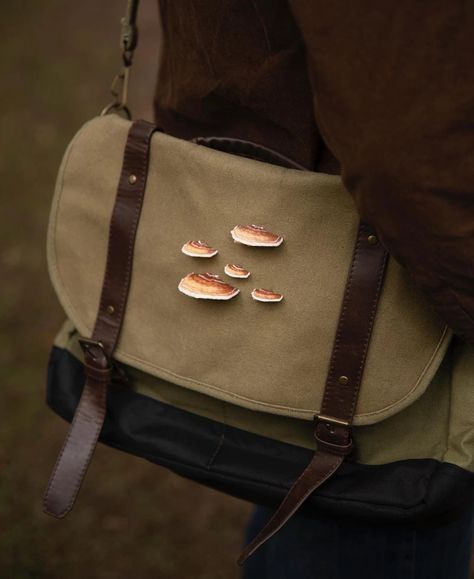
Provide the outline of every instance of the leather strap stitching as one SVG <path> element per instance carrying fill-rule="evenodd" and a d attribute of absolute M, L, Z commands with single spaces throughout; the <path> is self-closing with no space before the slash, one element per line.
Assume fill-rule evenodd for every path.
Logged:
<path fill-rule="evenodd" d="M 151 136 L 157 128 L 146 121 L 136 121 L 130 128 L 125 149 L 118 189 L 109 229 L 109 240 L 103 286 L 95 325 L 92 338 L 83 342 L 86 379 L 83 392 L 64 444 L 60 452 L 44 496 L 43 507 L 46 513 L 61 518 L 72 508 L 97 443 L 106 413 L 106 395 L 111 376 L 110 362 L 120 334 L 131 279 L 134 244 L 145 191 Z M 136 182 L 128 181 L 132 171 L 136 176 Z M 107 307 L 113 305 L 115 310 L 110 312 Z M 114 299 L 114 291 L 119 295 Z"/>
<path fill-rule="evenodd" d="M 315 418 L 315 428 L 314 432 L 318 447 L 310 463 L 293 485 L 273 516 L 244 550 L 238 560 L 238 564 L 243 564 L 257 549 L 280 529 L 310 495 L 335 473 L 352 449 L 352 442 L 350 430 L 358 398 L 362 376 L 380 294 L 388 255 L 384 248 L 378 244 L 376 238 L 369 239 L 370 227 L 366 224 L 360 222 L 344 294 L 321 409 L 321 415 Z M 341 377 L 345 379 L 338 383 L 337 375 L 344 365 L 355 374 Z M 344 352 L 341 348 L 350 349 L 350 352 Z M 362 342 L 354 343 L 358 338 Z M 350 311 L 357 313 L 351 316 Z M 340 357 L 345 355 L 346 359 Z"/>

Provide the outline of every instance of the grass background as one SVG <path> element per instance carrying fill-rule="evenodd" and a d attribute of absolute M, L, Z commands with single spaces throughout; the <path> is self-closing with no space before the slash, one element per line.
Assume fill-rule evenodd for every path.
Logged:
<path fill-rule="evenodd" d="M 100 111 L 109 100 L 108 87 L 120 64 L 119 21 L 126 2 L 119 0 L 42 0 L 2 2 L 0 66 L 0 218 L 0 579 L 54 579 L 181 578 L 231 579 L 239 576 L 234 561 L 240 547 L 243 527 L 251 509 L 248 504 L 184 480 L 148 462 L 99 446 L 75 509 L 63 522 L 41 514 L 41 497 L 67 428 L 64 422 L 47 409 L 44 400 L 46 364 L 51 341 L 63 318 L 46 273 L 45 250 L 46 226 L 56 173 L 66 145 L 82 124 Z M 158 20 L 154 0 L 142 0 L 140 19 L 141 37 L 132 79 L 131 104 L 135 117 L 150 118 L 159 52 Z"/>
<path fill-rule="evenodd" d="M 67 143 L 86 120 L 96 115 L 109 100 L 108 87 L 119 65 L 119 22 L 125 4 L 124 0 L 18 0 L 2 3 L 0 66 L 0 218 L 0 579 L 93 579 L 156 578 L 231 579 L 239 577 L 234 561 L 240 547 L 243 528 L 251 509 L 250 505 L 184 480 L 142 460 L 99 446 L 74 512 L 63 521 L 55 521 L 41 513 L 41 496 L 68 427 L 45 407 L 44 396 L 46 364 L 51 341 L 63 318 L 47 277 L 45 257 L 45 237 L 49 208 L 57 169 Z M 159 52 L 159 30 L 155 0 L 142 0 L 140 15 L 140 43 L 132 78 L 131 106 L 136 117 L 150 118 Z"/>

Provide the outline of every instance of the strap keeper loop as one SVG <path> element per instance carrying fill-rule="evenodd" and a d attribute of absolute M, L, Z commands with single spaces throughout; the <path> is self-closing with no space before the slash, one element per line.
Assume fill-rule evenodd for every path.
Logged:
<path fill-rule="evenodd" d="M 108 385 L 111 381 L 112 367 L 102 368 L 98 368 L 85 363 L 84 368 L 87 378 L 95 382 L 103 383 Z"/>

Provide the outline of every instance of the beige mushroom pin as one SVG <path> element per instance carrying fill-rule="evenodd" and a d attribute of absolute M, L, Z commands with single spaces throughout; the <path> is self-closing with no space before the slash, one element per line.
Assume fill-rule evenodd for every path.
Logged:
<path fill-rule="evenodd" d="M 224 272 L 229 276 L 235 278 L 242 278 L 247 279 L 250 275 L 250 271 L 249 271 L 242 267 L 236 264 L 227 264 L 224 269 Z"/>
<path fill-rule="evenodd" d="M 182 247 L 181 251 L 185 254 L 192 257 L 196 257 L 209 258 L 214 256 L 218 253 L 217 249 L 213 248 L 203 241 L 201 240 L 195 241 L 191 240 L 186 243 Z"/>
<path fill-rule="evenodd" d="M 186 295 L 197 299 L 228 300 L 236 296 L 240 290 L 221 280 L 219 276 L 208 272 L 204 273 L 195 273 L 193 272 L 182 278 L 178 286 L 179 291 Z"/>
<path fill-rule="evenodd" d="M 283 295 L 274 291 L 261 288 L 255 288 L 251 293 L 252 298 L 257 301 L 266 302 L 279 302 L 283 299 Z"/>
<path fill-rule="evenodd" d="M 252 224 L 250 225 L 238 225 L 233 228 L 230 233 L 235 242 L 250 246 L 265 247 L 278 247 L 283 241 L 283 237 L 275 233 L 271 232 L 259 225 Z"/>

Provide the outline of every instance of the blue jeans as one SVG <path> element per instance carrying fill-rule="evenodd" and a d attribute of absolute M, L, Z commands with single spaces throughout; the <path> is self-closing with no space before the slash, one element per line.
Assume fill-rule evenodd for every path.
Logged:
<path fill-rule="evenodd" d="M 469 565 L 472 545 L 473 517 L 470 511 L 462 518 L 452 523 L 434 528 L 415 528 L 411 526 L 390 526 L 372 525 L 351 520 L 331 518 L 322 515 L 317 518 L 307 518 L 301 515 L 296 515 L 245 563 L 242 579 L 469 579 Z M 261 529 L 272 512 L 258 506 L 247 529 L 247 542 Z"/>

